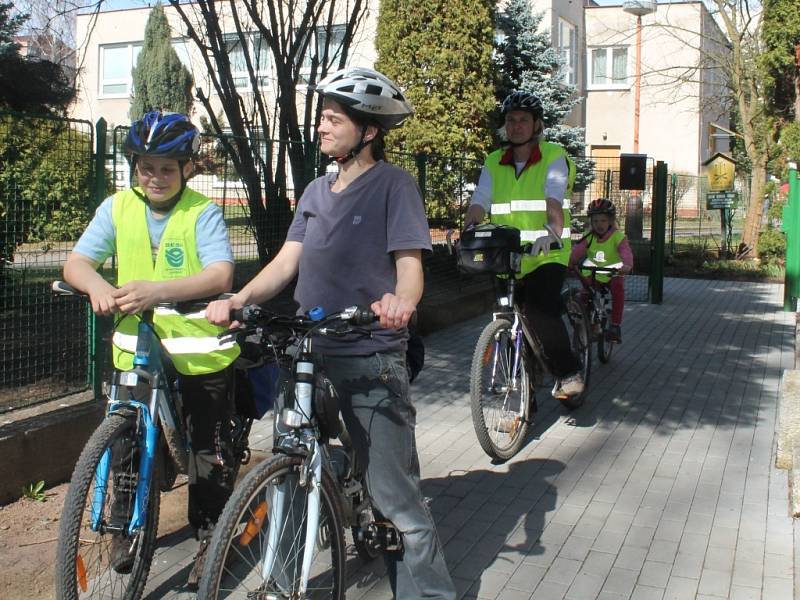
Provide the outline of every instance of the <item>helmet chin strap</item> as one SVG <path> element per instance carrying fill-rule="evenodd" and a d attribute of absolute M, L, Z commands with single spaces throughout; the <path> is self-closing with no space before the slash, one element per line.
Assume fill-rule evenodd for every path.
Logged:
<path fill-rule="evenodd" d="M 366 135 L 367 127 L 366 125 L 362 127 L 361 135 L 359 143 L 346 154 L 339 157 L 334 157 L 337 163 L 341 164 L 345 164 L 356 157 L 363 149 L 373 141 L 372 139 L 368 140 L 364 140 L 364 136 Z"/>

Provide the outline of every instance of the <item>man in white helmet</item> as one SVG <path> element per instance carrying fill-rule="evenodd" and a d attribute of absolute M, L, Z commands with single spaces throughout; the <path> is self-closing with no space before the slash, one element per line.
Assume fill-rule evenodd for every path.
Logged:
<path fill-rule="evenodd" d="M 363 68 L 342 69 L 323 79 L 315 90 L 322 95 L 322 112 L 318 131 L 321 152 L 337 160 L 339 172 L 319 177 L 308 185 L 299 201 L 286 241 L 274 260 L 230 300 L 214 302 L 208 307 L 207 318 L 213 323 L 227 326 L 231 309 L 273 298 L 297 275 L 295 294 L 300 314 L 320 305 L 327 314 L 355 304 L 368 305 L 380 318 L 368 338 L 314 338 L 315 351 L 322 353 L 322 366 L 337 390 L 343 417 L 360 459 L 366 462 L 366 484 L 374 505 L 402 534 L 403 554 L 385 554 L 395 598 L 454 600 L 456 596 L 430 512 L 423 501 L 415 439 L 415 409 L 410 400 L 406 355 L 409 321 L 423 293 L 422 251 L 431 249 L 430 235 L 419 188 L 410 174 L 385 162 L 383 140 L 386 131 L 401 124 L 413 111 L 396 84 L 376 71 Z"/>

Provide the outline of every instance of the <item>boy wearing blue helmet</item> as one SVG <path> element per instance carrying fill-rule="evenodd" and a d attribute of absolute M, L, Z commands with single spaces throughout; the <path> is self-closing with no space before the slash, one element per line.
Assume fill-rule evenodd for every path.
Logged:
<path fill-rule="evenodd" d="M 199 146 L 199 133 L 186 116 L 173 113 L 150 112 L 131 124 L 125 146 L 137 185 L 106 198 L 64 264 L 64 279 L 71 285 L 88 294 L 95 314 L 116 315 L 113 342 L 114 366 L 120 370 L 131 369 L 138 322 L 134 315 L 163 302 L 178 302 L 213 296 L 230 290 L 233 278 L 233 258 L 221 210 L 207 198 L 185 185 L 193 170 L 192 158 Z M 215 338 L 220 329 L 203 320 L 193 319 L 156 309 L 153 326 L 170 354 L 180 380 L 185 426 L 191 437 L 192 453 L 189 470 L 189 520 L 202 543 L 188 585 L 197 585 L 210 532 L 232 490 L 235 474 L 229 429 L 233 410 L 229 399 L 230 366 L 240 351 L 235 347 L 203 353 L 200 341 Z M 130 572 L 134 559 L 131 543 L 121 533 L 112 545 L 112 567 L 120 573 Z M 106 281 L 96 269 L 114 254 L 118 270 L 116 286 Z M 115 494 L 115 509 L 127 511 L 125 493 Z M 197 338 L 197 343 L 185 344 L 186 338 Z"/>

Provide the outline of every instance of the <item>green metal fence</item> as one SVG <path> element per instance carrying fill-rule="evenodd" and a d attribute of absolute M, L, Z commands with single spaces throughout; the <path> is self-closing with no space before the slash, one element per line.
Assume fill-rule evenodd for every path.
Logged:
<path fill-rule="evenodd" d="M 93 185 L 93 128 L 89 122 L 2 113 L 0 120 L 0 304 L 0 411 L 87 389 L 90 377 L 89 344 L 86 304 L 80 300 L 54 297 L 49 290 L 51 281 L 59 275 L 61 266 L 75 238 L 84 227 L 92 211 L 91 192 Z"/>
<path fill-rule="evenodd" d="M 81 299 L 53 297 L 48 284 L 60 276 L 64 260 L 99 203 L 112 192 L 130 186 L 130 171 L 122 150 L 127 127 L 119 127 L 107 133 L 102 118 L 95 128 L 89 122 L 0 113 L 0 225 L 3 237 L 0 273 L 0 333 L 3 361 L 0 382 L 0 411 L 86 389 L 100 380 L 91 373 L 92 365 L 101 363 L 102 342 L 93 347 L 95 321 Z M 300 182 L 293 183 L 286 155 L 293 142 L 262 140 L 249 146 L 258 154 L 260 198 L 249 198 L 226 148 L 239 139 L 204 135 L 191 186 L 217 203 L 223 210 L 237 264 L 235 287 L 240 287 L 258 271 L 266 255 L 265 240 L 277 249 L 284 237 L 296 202 L 295 191 L 329 167 L 313 148 L 304 149 L 309 159 Z M 388 159 L 413 174 L 419 183 L 430 225 L 434 251 L 425 256 L 426 300 L 486 285 L 482 281 L 458 274 L 451 248 L 481 169 L 481 160 L 468 156 L 415 155 L 395 152 Z M 638 195 L 618 189 L 618 169 L 598 163 L 593 184 L 582 194 L 576 194 L 578 210 L 590 198 L 604 195 L 621 207 L 621 227 L 626 227 L 625 207 L 633 201 L 642 201 L 644 217 L 641 240 L 633 240 L 640 269 L 650 259 L 651 251 L 652 176 L 648 176 L 648 188 Z M 698 235 L 713 235 L 713 217 L 696 200 L 697 215 L 680 213 L 691 203 L 685 199 L 687 182 L 677 178 L 668 215 L 668 236 L 672 243 L 696 226 Z M 626 287 L 629 300 L 648 300 L 647 276 L 630 277 Z M 114 275 L 114 264 L 110 260 L 102 272 L 111 279 Z M 693 186 L 702 190 L 699 179 Z M 274 184 L 284 179 L 285 187 Z"/>

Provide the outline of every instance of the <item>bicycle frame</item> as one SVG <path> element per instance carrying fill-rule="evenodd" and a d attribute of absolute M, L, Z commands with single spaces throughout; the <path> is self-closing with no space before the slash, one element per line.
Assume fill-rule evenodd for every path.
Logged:
<path fill-rule="evenodd" d="M 160 343 L 153 343 L 155 336 L 152 326 L 153 310 L 148 310 L 142 315 L 138 326 L 136 351 L 133 362 L 134 368 L 129 371 L 115 371 L 108 396 L 107 415 L 117 413 L 129 417 L 131 408 L 135 410 L 138 424 L 144 431 L 144 448 L 139 458 L 138 478 L 132 517 L 127 529 L 128 536 L 134 536 L 145 522 L 148 501 L 160 431 L 159 417 L 163 418 L 168 426 L 175 427 L 176 417 L 167 379 L 163 369 Z M 105 494 L 111 469 L 110 462 L 111 448 L 105 451 L 96 470 L 95 477 L 95 497 L 92 503 L 91 525 L 92 531 L 98 531 L 104 507 Z M 148 383 L 151 391 L 149 400 L 147 404 L 135 399 L 118 400 L 120 387 L 134 388 L 141 378 Z"/>

